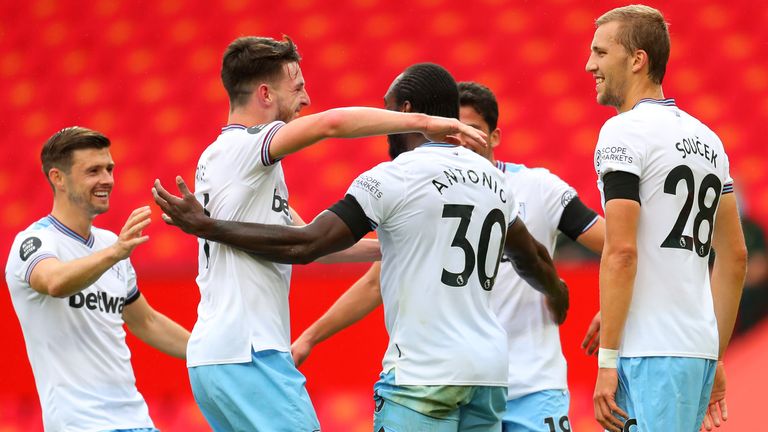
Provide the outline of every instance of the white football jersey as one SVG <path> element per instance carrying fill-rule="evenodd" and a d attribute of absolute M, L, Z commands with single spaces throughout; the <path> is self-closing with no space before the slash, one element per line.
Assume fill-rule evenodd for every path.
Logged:
<path fill-rule="evenodd" d="M 95 431 L 153 427 L 146 404 L 136 388 L 123 326 L 122 312 L 125 305 L 139 297 L 134 270 L 129 260 L 120 261 L 102 275 L 94 284 L 67 298 L 57 298 L 39 293 L 30 287 L 29 278 L 35 266 L 44 259 L 51 258 L 68 261 L 84 257 L 113 244 L 118 239 L 114 233 L 93 227 L 89 239 L 83 238 L 53 217 L 49 216 L 33 224 L 16 236 L 8 258 L 5 274 L 13 305 L 20 322 L 42 409 L 44 429 L 50 431 Z"/>
<path fill-rule="evenodd" d="M 506 258 L 501 261 L 497 280 L 491 295 L 491 304 L 507 333 L 509 352 L 508 399 L 512 400 L 541 390 L 567 389 L 567 365 L 561 349 L 559 329 L 545 303 L 545 296 L 525 282 L 515 271 L 511 262 Z M 518 217 L 522 220 L 533 237 L 546 247 L 550 255 L 554 254 L 559 225 L 564 209 L 577 194 L 575 190 L 557 176 L 542 168 L 529 168 L 517 164 L 497 162 L 497 167 L 504 172 L 509 179 L 509 184 L 519 207 Z M 597 219 L 596 215 L 585 230 L 592 226 Z"/>
<path fill-rule="evenodd" d="M 350 186 L 348 193 L 354 196 L 377 231 L 382 253 L 381 289 L 389 344 L 383 360 L 383 371 L 394 370 L 396 385 L 475 385 L 506 386 L 507 364 L 506 334 L 490 308 L 490 294 L 493 287 L 507 227 L 515 220 L 517 212 L 516 202 L 504 175 L 485 159 L 467 149 L 446 144 L 428 143 L 412 151 L 401 154 L 394 161 L 383 163 L 360 175 Z"/>
<path fill-rule="evenodd" d="M 187 351 L 187 363 L 189 367 L 212 364 L 242 363 L 251 362 L 251 350 L 258 351 L 271 349 L 287 352 L 290 348 L 289 306 L 288 301 L 291 266 L 267 261 L 226 245 L 199 239 L 199 261 L 197 282 L 202 296 L 198 307 L 198 318 L 191 334 Z M 216 219 L 284 225 L 290 225 L 292 221 L 288 204 L 288 193 L 281 164 L 269 158 L 269 146 L 275 134 L 285 123 L 279 121 L 248 128 L 237 124 L 224 127 L 221 134 L 201 155 L 196 170 L 195 195 L 210 216 Z"/>
<path fill-rule="evenodd" d="M 640 214 L 637 236 L 638 260 L 632 299 L 624 330 L 620 351 L 621 357 L 672 356 L 717 359 L 719 342 L 710 284 L 708 262 L 715 217 L 721 195 L 733 191 L 728 159 L 720 139 L 704 124 L 678 108 L 672 99 L 661 100 L 643 99 L 631 110 L 609 119 L 601 129 L 595 154 L 595 168 L 598 175 L 598 185 L 604 202 L 603 177 L 613 171 L 628 172 L 639 176 Z"/>

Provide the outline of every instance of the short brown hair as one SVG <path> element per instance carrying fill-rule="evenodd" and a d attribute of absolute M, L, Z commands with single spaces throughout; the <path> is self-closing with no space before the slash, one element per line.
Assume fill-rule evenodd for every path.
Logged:
<path fill-rule="evenodd" d="M 110 140 L 105 136 L 99 132 L 78 126 L 73 126 L 61 130 L 52 135 L 42 147 L 41 158 L 43 172 L 48 179 L 48 174 L 53 167 L 68 173 L 71 169 L 73 160 L 73 152 L 80 149 L 100 149 L 110 146 Z"/>
<path fill-rule="evenodd" d="M 652 82 L 659 85 L 662 83 L 670 53 L 670 37 L 667 23 L 659 10 L 643 5 L 630 5 L 611 10 L 600 17 L 595 22 L 597 27 L 607 23 L 616 21 L 621 24 L 616 34 L 617 41 L 630 53 L 639 49 L 644 51 L 648 54 L 649 66 L 649 76 Z"/>
<path fill-rule="evenodd" d="M 271 38 L 250 36 L 237 38 L 227 48 L 223 57 L 221 75 L 223 84 L 228 94 L 232 108 L 246 104 L 253 90 L 254 81 L 270 81 L 279 77 L 284 64 L 292 62 L 299 62 L 301 58 L 295 45 L 290 38 L 284 35 L 282 41 L 277 41 Z"/>

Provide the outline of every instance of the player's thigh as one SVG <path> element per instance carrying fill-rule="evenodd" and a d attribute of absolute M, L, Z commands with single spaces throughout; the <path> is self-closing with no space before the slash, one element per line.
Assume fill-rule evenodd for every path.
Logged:
<path fill-rule="evenodd" d="M 570 399 L 568 390 L 543 390 L 506 402 L 506 410 L 503 416 L 503 432 L 571 432 L 570 421 L 568 415 Z"/>
<path fill-rule="evenodd" d="M 374 412 L 374 421 L 373 432 L 458 432 L 463 430 L 459 428 L 458 414 L 445 418 L 437 418 L 431 417 L 399 404 L 375 395 L 374 398 L 375 407 Z"/>
<path fill-rule="evenodd" d="M 506 409 L 506 399 L 507 391 L 506 387 L 480 386 L 476 386 L 473 391 L 469 400 L 459 408 L 459 430 L 463 432 L 501 432 L 502 417 Z"/>
<path fill-rule="evenodd" d="M 272 350 L 253 352 L 252 363 L 213 365 L 189 368 L 190 379 L 195 399 L 214 430 L 285 431 L 312 431 L 319 430 L 319 423 L 305 386 L 306 379 L 294 366 L 290 354 Z"/>
<path fill-rule="evenodd" d="M 676 357 L 639 357 L 619 359 L 620 379 L 626 380 L 626 396 L 631 405 L 630 417 L 625 428 L 626 432 L 662 430 L 672 432 L 695 432 L 699 430 L 712 386 L 716 361 L 707 359 Z"/>

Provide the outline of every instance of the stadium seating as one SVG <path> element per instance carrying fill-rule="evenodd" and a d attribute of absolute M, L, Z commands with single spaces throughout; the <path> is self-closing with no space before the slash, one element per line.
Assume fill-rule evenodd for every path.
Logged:
<path fill-rule="evenodd" d="M 618 2 L 599 5 L 571 0 L 512 1 L 373 0 L 252 2 L 247 0 L 126 2 L 120 1 L 32 0 L 0 4 L 0 89 L 3 156 L 0 165 L 0 245 L 8 249 L 16 232 L 50 212 L 51 194 L 39 168 L 39 146 L 57 129 L 76 124 L 103 131 L 112 139 L 116 181 L 109 212 L 96 220 L 99 226 L 118 231 L 132 209 L 151 202 L 150 186 L 156 177 L 170 185 L 176 173 L 191 181 L 199 154 L 225 124 L 228 104 L 218 76 L 222 50 L 235 37 L 251 34 L 293 37 L 304 57 L 302 68 L 313 104 L 306 113 L 347 105 L 383 106 L 382 96 L 393 78 L 412 62 L 433 61 L 448 67 L 458 80 L 479 80 L 497 92 L 501 110 L 502 143 L 496 155 L 499 159 L 547 167 L 578 189 L 586 204 L 600 208 L 592 164 L 594 146 L 601 124 L 615 112 L 595 104 L 594 81 L 584 70 L 597 15 Z M 768 34 L 768 9 L 760 2 L 745 0 L 668 3 L 653 0 L 671 23 L 673 53 L 664 85 L 665 95 L 712 127 L 724 139 L 739 194 L 756 220 L 768 225 L 768 161 L 759 125 L 768 123 L 768 65 L 763 54 Z M 326 431 L 370 431 L 369 389 L 375 379 L 386 338 L 379 315 L 311 358 L 304 371 Z M 340 198 L 356 174 L 388 158 L 384 138 L 332 140 L 287 158 L 284 163 L 292 204 L 307 220 Z M 191 328 L 198 296 L 193 280 L 196 267 L 195 240 L 163 225 L 155 206 L 155 223 L 147 230 L 152 239 L 132 256 L 143 290 L 157 308 Z M 190 394 L 183 364 L 132 342 L 139 386 L 150 402 L 151 412 L 164 431 L 206 430 Z M 7 339 L 0 365 L 4 375 L 0 392 L 0 432 L 41 430 L 36 396 L 19 328 L 7 294 L 0 294 L 1 328 Z M 575 288 L 577 314 L 564 330 L 574 392 L 572 424 L 579 431 L 596 430 L 590 414 L 594 364 L 575 349 L 596 305 L 596 267 L 566 267 L 567 273 L 588 284 Z M 294 332 L 303 330 L 364 269 L 358 265 L 299 270 L 292 299 Z"/>

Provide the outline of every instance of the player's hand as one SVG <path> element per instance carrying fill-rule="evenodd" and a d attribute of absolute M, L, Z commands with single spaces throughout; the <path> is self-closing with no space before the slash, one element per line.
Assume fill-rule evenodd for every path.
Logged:
<path fill-rule="evenodd" d="M 720 427 L 723 422 L 727 421 L 728 416 L 727 411 L 727 407 L 725 398 L 726 390 L 726 378 L 724 370 L 724 365 L 722 361 L 718 361 L 713 386 L 709 403 L 702 425 L 705 430 L 710 431 L 715 427 Z"/>
<path fill-rule="evenodd" d="M 599 310 L 591 321 L 584 338 L 581 344 L 581 348 L 584 349 L 587 355 L 597 355 L 599 346 L 600 338 L 601 316 Z"/>
<path fill-rule="evenodd" d="M 156 179 L 152 190 L 153 196 L 155 201 L 164 213 L 162 217 L 165 222 L 170 225 L 174 225 L 180 228 L 185 232 L 194 235 L 198 235 L 211 220 L 205 213 L 203 207 L 190 191 L 182 178 L 177 176 L 176 181 L 181 197 L 176 196 L 165 190 L 158 178 Z"/>
<path fill-rule="evenodd" d="M 437 142 L 447 142 L 452 144 L 463 145 L 471 149 L 474 147 L 479 147 L 483 148 L 487 147 L 486 134 L 480 131 L 475 128 L 462 123 L 457 119 L 433 116 L 429 116 L 423 133 L 429 140 Z"/>
<path fill-rule="evenodd" d="M 304 362 L 309 355 L 313 347 L 310 343 L 306 341 L 301 337 L 297 338 L 291 346 L 291 353 L 295 366 L 298 367 Z"/>
<path fill-rule="evenodd" d="M 546 305 L 550 310 L 556 324 L 560 325 L 565 321 L 569 307 L 569 292 L 566 283 L 562 280 L 560 280 L 560 284 L 557 292 L 546 296 Z"/>
<path fill-rule="evenodd" d="M 615 403 L 615 396 L 618 385 L 618 374 L 616 369 L 612 368 L 599 368 L 593 399 L 595 417 L 599 424 L 605 428 L 605 430 L 613 432 L 622 432 L 624 423 L 628 419 L 628 415 Z"/>
<path fill-rule="evenodd" d="M 116 242 L 112 245 L 116 259 L 121 260 L 127 258 L 137 246 L 148 241 L 149 236 L 143 235 L 143 229 L 147 227 L 150 223 L 151 210 L 149 206 L 145 206 L 136 209 L 131 213 L 121 231 Z"/>

